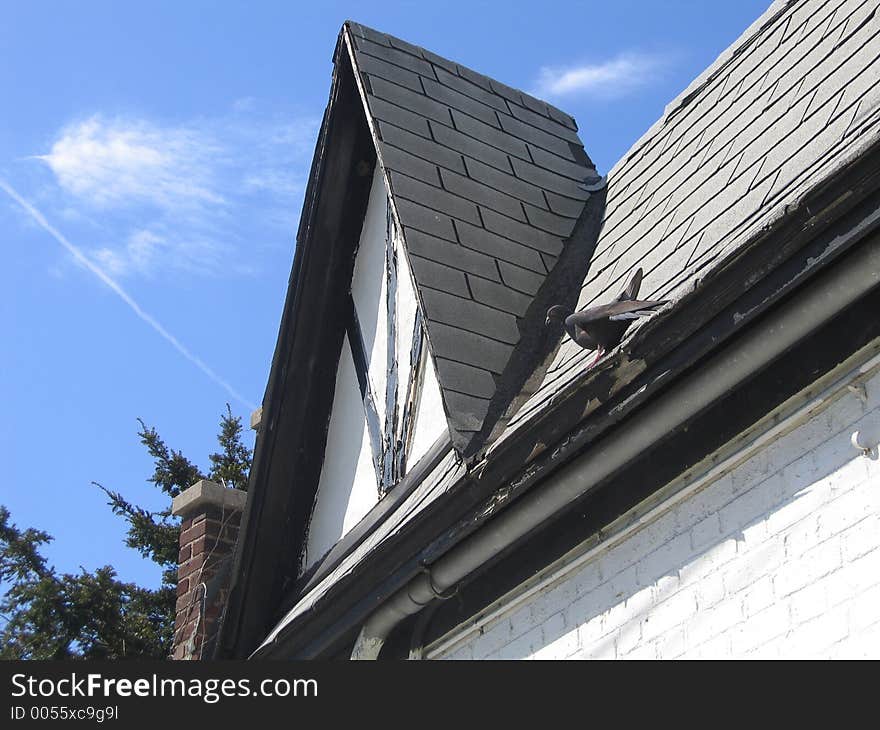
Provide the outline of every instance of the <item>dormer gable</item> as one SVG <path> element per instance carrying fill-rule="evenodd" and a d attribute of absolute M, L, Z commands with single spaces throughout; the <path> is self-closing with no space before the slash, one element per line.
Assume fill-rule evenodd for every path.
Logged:
<path fill-rule="evenodd" d="M 260 524 L 261 538 L 278 547 L 270 556 L 244 546 L 238 570 L 247 575 L 257 559 L 262 563 L 247 585 L 278 607 L 307 581 L 317 578 L 368 537 L 394 504 L 419 490 L 419 475 L 451 457 L 456 469 L 474 468 L 511 417 L 539 385 L 560 344 L 544 323 L 547 308 L 555 303 L 574 308 L 596 242 L 604 208 L 605 186 L 582 146 L 574 119 L 551 105 L 396 38 L 347 21 L 337 40 L 330 98 L 320 130 L 299 225 L 294 263 L 266 394 L 251 479 L 264 491 L 248 524 Z M 259 618 L 256 610 L 242 617 L 241 631 L 259 630 L 246 624 Z"/>
<path fill-rule="evenodd" d="M 454 449 L 467 461 L 477 460 L 542 378 L 556 343 L 546 332 L 543 319 L 550 304 L 573 303 L 597 237 L 604 204 L 604 183 L 583 148 L 574 119 L 555 107 L 430 52 L 356 23 L 344 24 L 339 47 L 346 50 L 355 71 L 379 161 L 391 194 L 389 205 L 412 272 Z"/>

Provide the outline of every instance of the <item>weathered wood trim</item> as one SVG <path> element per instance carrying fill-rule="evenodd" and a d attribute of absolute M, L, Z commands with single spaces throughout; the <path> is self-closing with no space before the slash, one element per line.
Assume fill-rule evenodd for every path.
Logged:
<path fill-rule="evenodd" d="M 386 195 L 386 234 L 385 238 L 386 284 L 386 316 L 387 320 L 386 331 L 386 404 L 382 479 L 379 493 L 385 493 L 396 484 L 401 474 L 397 469 L 399 445 L 398 436 L 398 377 L 397 322 L 398 265 L 390 203 Z"/>
<path fill-rule="evenodd" d="M 350 312 L 347 322 L 348 339 L 360 390 L 371 450 L 372 459 L 376 476 L 376 482 L 380 495 L 383 491 L 384 456 L 382 430 L 370 382 L 368 364 L 362 332 L 353 299 L 349 293 Z"/>
<path fill-rule="evenodd" d="M 397 456 L 399 460 L 398 469 L 400 474 L 406 473 L 413 440 L 427 364 L 424 349 L 425 340 L 424 325 L 420 309 L 416 308 L 413 328 L 412 341 L 409 362 L 409 372 L 407 388 L 407 395 L 402 417 L 402 430 L 400 438 L 400 448 Z"/>

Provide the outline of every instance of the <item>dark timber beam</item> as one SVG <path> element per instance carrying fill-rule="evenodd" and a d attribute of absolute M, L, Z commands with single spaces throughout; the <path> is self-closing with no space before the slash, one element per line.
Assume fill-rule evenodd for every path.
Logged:
<path fill-rule="evenodd" d="M 371 387 L 365 345 L 353 298 L 349 295 L 350 311 L 347 323 L 348 339 L 360 390 L 371 448 L 372 458 L 376 474 L 377 485 L 381 487 L 384 483 L 386 453 L 383 448 L 383 438 L 381 426 Z"/>

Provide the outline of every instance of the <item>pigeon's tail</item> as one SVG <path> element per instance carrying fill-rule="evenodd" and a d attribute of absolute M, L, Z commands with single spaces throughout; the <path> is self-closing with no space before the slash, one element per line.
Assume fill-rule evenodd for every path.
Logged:
<path fill-rule="evenodd" d="M 620 295 L 618 299 L 620 301 L 636 299 L 640 288 L 643 276 L 642 268 L 640 266 L 634 273 L 626 287 Z"/>

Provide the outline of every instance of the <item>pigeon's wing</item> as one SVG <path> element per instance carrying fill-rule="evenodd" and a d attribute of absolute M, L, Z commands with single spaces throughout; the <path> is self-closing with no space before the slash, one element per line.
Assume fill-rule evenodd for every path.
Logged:
<path fill-rule="evenodd" d="M 613 315 L 608 317 L 609 321 L 617 321 L 634 320 L 651 314 L 655 311 L 651 309 L 643 309 L 630 312 Z"/>
<path fill-rule="evenodd" d="M 584 311 L 575 313 L 569 316 L 566 321 L 578 326 L 585 327 L 596 321 L 630 314 L 644 310 L 652 310 L 664 305 L 666 301 L 632 300 L 625 300 L 594 307 Z"/>
<path fill-rule="evenodd" d="M 642 268 L 640 266 L 634 273 L 626 287 L 617 298 L 617 301 L 635 300 L 638 294 L 641 284 L 643 276 Z"/>

